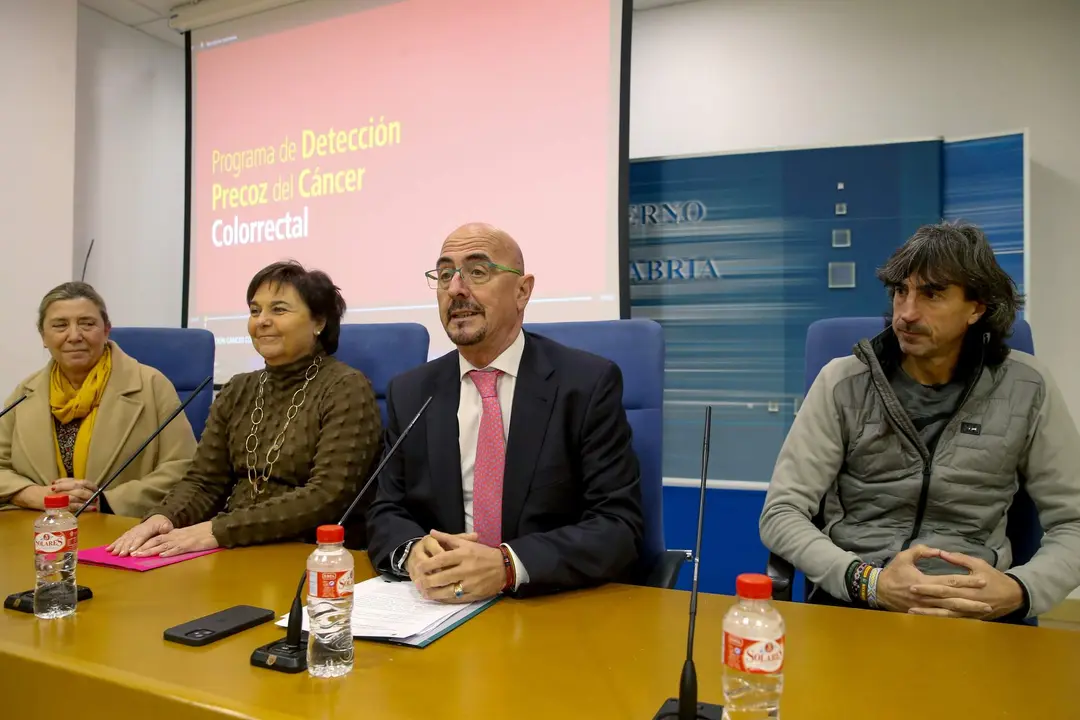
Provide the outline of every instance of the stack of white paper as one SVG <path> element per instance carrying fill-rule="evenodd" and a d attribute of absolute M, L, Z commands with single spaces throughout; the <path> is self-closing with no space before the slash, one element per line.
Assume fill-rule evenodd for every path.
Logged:
<path fill-rule="evenodd" d="M 376 577 L 354 586 L 354 603 L 351 621 L 353 637 L 378 639 L 422 647 L 454 626 L 489 605 L 494 599 L 464 604 L 448 604 L 424 599 L 411 581 L 389 581 Z M 305 610 L 303 618 L 303 631 L 309 631 L 309 619 Z M 275 624 L 286 627 L 289 617 L 287 613 Z"/>

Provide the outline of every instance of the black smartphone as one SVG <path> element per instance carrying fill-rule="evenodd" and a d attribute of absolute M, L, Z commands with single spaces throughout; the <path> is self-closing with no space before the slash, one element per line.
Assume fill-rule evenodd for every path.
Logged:
<path fill-rule="evenodd" d="M 34 590 L 30 590 L 10 595 L 4 600 L 4 608 L 32 614 L 33 614 L 33 602 Z M 79 585 L 77 588 L 77 602 L 82 602 L 93 598 L 93 593 L 89 587 Z"/>
<path fill-rule="evenodd" d="M 274 618 L 273 610 L 244 605 L 238 605 L 195 620 L 172 627 L 164 631 L 164 639 L 170 641 L 190 646 L 203 646 L 245 630 L 267 622 Z"/>

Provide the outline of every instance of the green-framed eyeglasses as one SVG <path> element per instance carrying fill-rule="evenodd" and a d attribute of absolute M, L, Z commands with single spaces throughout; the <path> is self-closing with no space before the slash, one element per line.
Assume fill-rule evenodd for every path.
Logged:
<path fill-rule="evenodd" d="M 523 273 L 519 270 L 489 261 L 476 261 L 465 263 L 459 268 L 449 266 L 430 270 L 425 273 L 430 288 L 444 290 L 448 288 L 455 274 L 460 273 L 463 281 L 470 285 L 481 285 L 489 282 L 495 271 L 509 272 L 519 275 Z"/>

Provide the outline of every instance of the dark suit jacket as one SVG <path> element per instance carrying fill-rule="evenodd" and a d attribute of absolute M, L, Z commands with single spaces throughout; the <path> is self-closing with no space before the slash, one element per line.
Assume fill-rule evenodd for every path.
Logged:
<path fill-rule="evenodd" d="M 503 483 L 502 539 L 512 547 L 531 579 L 520 588 L 520 595 L 548 592 L 628 578 L 638 558 L 644 533 L 638 462 L 631 446 L 631 432 L 622 403 L 622 378 L 618 366 L 607 360 L 527 332 L 513 400 Z M 417 423 L 383 471 L 368 515 L 369 557 L 379 571 L 388 572 L 391 553 L 403 543 L 434 530 L 460 534 L 465 528 L 457 418 L 461 384 L 458 355 L 455 351 L 392 379 L 387 392 L 388 423 L 385 448 L 390 448 L 429 395 L 433 398 L 424 418 Z"/>

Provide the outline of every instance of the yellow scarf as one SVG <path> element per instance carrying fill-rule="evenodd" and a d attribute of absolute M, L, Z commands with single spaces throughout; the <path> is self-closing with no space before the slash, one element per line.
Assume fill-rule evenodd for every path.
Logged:
<path fill-rule="evenodd" d="M 105 388 L 111 374 L 111 353 L 110 348 L 107 344 L 103 355 L 91 371 L 79 389 L 75 389 L 60 370 L 59 365 L 54 362 L 50 376 L 50 403 L 52 415 L 64 425 L 76 419 L 84 419 L 76 436 L 73 458 L 73 474 L 75 479 L 85 479 L 87 458 L 97 411 Z M 62 478 L 68 473 L 64 465 L 54 427 L 54 442 L 59 472 Z"/>

